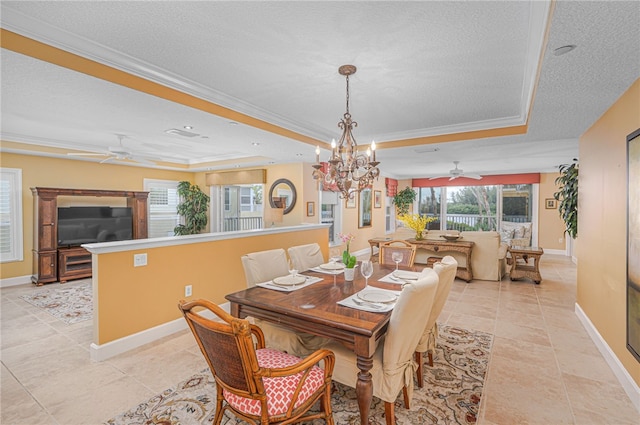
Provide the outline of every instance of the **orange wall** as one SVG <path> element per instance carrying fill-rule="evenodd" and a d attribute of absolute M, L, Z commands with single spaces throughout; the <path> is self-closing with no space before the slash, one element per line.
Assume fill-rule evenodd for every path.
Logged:
<path fill-rule="evenodd" d="M 560 217 L 558 208 L 547 210 L 545 200 L 553 197 L 553 193 L 558 190 L 555 180 L 559 175 L 558 173 L 540 173 L 538 213 L 538 246 L 542 247 L 546 250 L 555 250 L 566 251 L 565 228 L 564 223 Z"/>
<path fill-rule="evenodd" d="M 94 322 L 94 342 L 100 345 L 171 321 L 181 317 L 177 305 L 179 300 L 205 298 L 219 304 L 226 302 L 224 295 L 247 288 L 240 257 L 249 252 L 288 247 L 317 241 L 322 246 L 324 257 L 328 257 L 328 232 L 322 228 L 267 235 L 260 235 L 240 238 L 147 249 L 141 249 L 94 255 L 94 290 L 98 293 L 97 318 Z M 147 253 L 147 266 L 133 268 L 133 254 Z M 192 285 L 192 297 L 184 297 L 184 285 Z"/>
<path fill-rule="evenodd" d="M 578 245 L 578 275 L 577 302 L 636 383 L 640 386 L 640 366 L 626 348 L 626 293 L 627 183 L 627 147 L 626 136 L 640 127 L 640 79 L 636 81 L 589 130 L 582 135 L 579 146 L 580 151 Z"/>
<path fill-rule="evenodd" d="M 143 178 L 174 180 L 179 181 L 186 180 L 194 182 L 194 172 L 179 172 L 136 167 L 114 164 L 100 164 L 93 162 L 42 157 L 7 153 L 2 152 L 0 165 L 4 168 L 16 168 L 22 170 L 23 235 L 23 261 L 19 262 L 3 263 L 0 270 L 0 279 L 32 275 L 33 223 L 33 197 L 30 188 L 37 187 L 143 191 Z M 112 202 L 114 198 L 109 198 L 108 202 Z"/>

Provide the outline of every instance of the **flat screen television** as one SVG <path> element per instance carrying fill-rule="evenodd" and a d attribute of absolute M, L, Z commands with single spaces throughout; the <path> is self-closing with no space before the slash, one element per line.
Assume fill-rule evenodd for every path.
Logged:
<path fill-rule="evenodd" d="M 132 239 L 133 227 L 132 209 L 128 207 L 109 207 L 80 206 L 76 207 L 58 207 L 58 231 L 57 235 L 58 247 L 69 247 L 89 243 L 128 240 Z"/>

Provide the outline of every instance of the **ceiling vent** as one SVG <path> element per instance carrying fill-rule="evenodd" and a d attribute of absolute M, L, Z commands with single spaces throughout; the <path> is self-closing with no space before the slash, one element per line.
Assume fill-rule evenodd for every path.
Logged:
<path fill-rule="evenodd" d="M 174 129 L 165 130 L 165 133 L 185 137 L 191 138 L 194 137 L 199 136 L 199 134 L 183 130 L 172 128 Z"/>

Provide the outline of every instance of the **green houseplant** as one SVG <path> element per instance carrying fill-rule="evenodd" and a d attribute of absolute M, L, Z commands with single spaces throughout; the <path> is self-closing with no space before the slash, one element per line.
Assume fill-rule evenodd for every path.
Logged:
<path fill-rule="evenodd" d="M 174 228 L 174 234 L 178 236 L 183 235 L 197 234 L 205 228 L 207 223 L 207 210 L 210 197 L 202 191 L 197 185 L 193 185 L 188 181 L 181 181 L 177 187 L 177 192 L 180 198 L 180 202 L 177 207 L 178 214 L 184 217 L 184 224 L 180 224 Z"/>
<path fill-rule="evenodd" d="M 553 194 L 554 198 L 558 201 L 558 207 L 559 213 L 565 224 L 565 230 L 568 235 L 573 238 L 577 238 L 578 229 L 578 162 L 570 164 L 563 164 L 559 166 L 560 175 L 556 178 L 555 183 L 558 187 L 558 191 Z"/>
<path fill-rule="evenodd" d="M 393 200 L 393 204 L 397 207 L 398 211 L 398 215 L 402 216 L 407 214 L 410 205 L 415 201 L 416 197 L 416 192 L 407 186 L 406 188 L 400 191 L 394 196 Z"/>

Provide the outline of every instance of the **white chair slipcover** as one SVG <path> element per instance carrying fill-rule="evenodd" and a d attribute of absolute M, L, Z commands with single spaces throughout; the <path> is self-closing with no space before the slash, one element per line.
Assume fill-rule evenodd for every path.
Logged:
<path fill-rule="evenodd" d="M 303 245 L 295 246 L 288 248 L 288 254 L 297 270 L 302 271 L 308 270 L 314 267 L 316 267 L 326 262 L 325 261 L 321 249 L 318 243 L 312 243 Z"/>
<path fill-rule="evenodd" d="M 414 383 L 414 375 L 417 366 L 413 359 L 415 350 L 423 333 L 424 325 L 430 313 L 438 284 L 438 274 L 431 269 L 427 269 L 417 281 L 405 284 L 392 312 L 386 335 L 383 342 L 379 344 L 374 355 L 373 364 L 371 371 L 373 384 L 373 395 L 385 401 L 385 414 L 388 424 L 394 424 L 393 405 L 401 390 L 406 391 L 405 405 L 411 400 Z M 336 359 L 334 370 L 333 379 L 348 386 L 355 388 L 359 370 L 355 353 L 337 342 L 333 342 L 324 347 L 334 352 Z"/>

